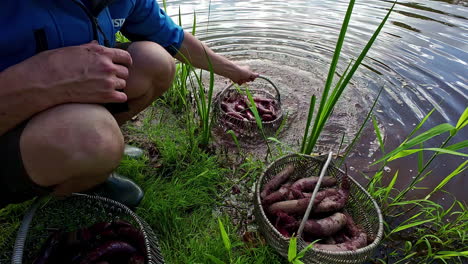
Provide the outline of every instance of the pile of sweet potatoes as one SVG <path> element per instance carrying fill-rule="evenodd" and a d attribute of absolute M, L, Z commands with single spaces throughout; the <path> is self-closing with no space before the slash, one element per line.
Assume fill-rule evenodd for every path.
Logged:
<path fill-rule="evenodd" d="M 350 183 L 348 177 L 343 177 L 339 187 L 337 181 L 334 177 L 329 177 L 325 176 L 322 180 L 319 190 L 313 202 L 313 207 L 310 215 L 304 227 L 303 238 L 306 242 L 310 242 L 321 239 L 313 246 L 318 249 L 333 251 L 340 251 L 355 250 L 367 246 L 370 240 L 364 230 L 356 225 L 351 216 L 343 211 L 343 209 L 349 197 Z M 286 237 L 290 237 L 297 232 L 311 198 L 314 189 L 318 181 L 318 177 L 311 177 L 303 178 L 293 182 L 289 180 L 295 169 L 293 165 L 288 165 L 264 185 L 260 195 L 263 209 L 271 222 L 282 235 Z"/>
<path fill-rule="evenodd" d="M 73 264 L 144 264 L 146 249 L 143 233 L 125 221 L 118 220 L 111 222 L 101 222 L 88 227 L 68 232 L 56 231 L 51 234 L 43 245 L 33 264 L 62 264 L 66 263 Z"/>
<path fill-rule="evenodd" d="M 230 93 L 228 96 L 224 97 L 221 103 L 221 108 L 226 114 L 235 119 L 242 121 L 255 121 L 255 116 L 249 108 L 250 102 L 247 96 L 244 96 L 237 93 Z M 279 114 L 279 110 L 278 101 L 264 97 L 258 96 L 254 96 L 253 99 L 257 108 L 260 118 L 264 121 L 272 121 L 277 119 Z"/>

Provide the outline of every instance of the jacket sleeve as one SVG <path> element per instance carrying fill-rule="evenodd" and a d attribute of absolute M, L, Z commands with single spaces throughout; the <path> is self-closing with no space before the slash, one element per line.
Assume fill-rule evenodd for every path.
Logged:
<path fill-rule="evenodd" d="M 132 41 L 137 41 L 146 40 L 153 41 L 159 44 L 163 47 L 173 56 L 176 54 L 181 45 L 184 38 L 184 33 L 182 28 L 174 23 L 174 22 L 159 6 L 156 0 L 135 0 L 135 4 L 133 9 L 130 14 L 126 19 L 121 31 L 126 37 Z"/>

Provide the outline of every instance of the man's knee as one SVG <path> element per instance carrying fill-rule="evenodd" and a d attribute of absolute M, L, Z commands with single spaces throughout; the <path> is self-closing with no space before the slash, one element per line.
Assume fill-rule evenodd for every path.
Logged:
<path fill-rule="evenodd" d="M 158 96 L 167 90 L 171 85 L 175 75 L 175 59 L 162 47 L 154 42 L 144 41 L 136 42 L 129 46 L 128 51 L 131 55 L 134 63 L 133 64 L 134 70 L 144 74 L 149 80 L 150 84 L 150 88 L 155 89 L 155 95 Z"/>
<path fill-rule="evenodd" d="M 92 177 L 109 173 L 118 165 L 122 156 L 124 144 L 123 137 L 115 120 L 109 112 L 99 105 L 79 104 L 68 104 L 55 107 L 40 113 L 31 120 L 26 127 L 21 138 L 21 149 L 24 165 L 27 172 L 36 183 L 46 186 L 56 185 L 75 177 Z"/>

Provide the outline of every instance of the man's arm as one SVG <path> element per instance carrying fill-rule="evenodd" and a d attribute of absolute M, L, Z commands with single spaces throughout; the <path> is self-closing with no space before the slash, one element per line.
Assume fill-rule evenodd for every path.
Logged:
<path fill-rule="evenodd" d="M 103 47 L 94 42 L 83 45 L 68 47 L 43 52 L 0 72 L 0 135 L 1 135 L 35 114 L 56 105 L 67 103 L 97 103 L 124 102 L 128 99 L 125 94 L 116 90 L 125 88 L 128 75 L 128 67 L 133 63 L 129 53 L 122 50 Z"/>
<path fill-rule="evenodd" d="M 258 74 L 252 71 L 247 67 L 243 67 L 236 64 L 224 57 L 214 52 L 202 42 L 186 31 L 184 34 L 184 39 L 178 53 L 175 57 L 182 62 L 186 62 L 186 60 L 195 67 L 207 70 L 209 70 L 209 64 L 208 57 L 211 62 L 215 73 L 230 79 L 236 83 L 241 84 L 246 82 L 255 80 L 258 76 Z"/>
<path fill-rule="evenodd" d="M 44 110 L 51 106 L 57 104 L 53 99 L 57 97 L 53 93 L 52 89 L 45 89 L 36 83 L 26 83 L 22 81 L 26 73 L 21 72 L 23 67 L 15 67 L 11 67 L 0 73 L 0 136 L 18 124 L 36 113 Z"/>

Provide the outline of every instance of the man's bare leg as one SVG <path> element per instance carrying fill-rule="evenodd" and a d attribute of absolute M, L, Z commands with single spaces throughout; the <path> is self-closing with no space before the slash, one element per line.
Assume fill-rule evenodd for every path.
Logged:
<path fill-rule="evenodd" d="M 129 120 L 134 116 L 149 106 L 155 99 L 163 94 L 171 85 L 173 81 L 175 73 L 175 62 L 173 57 L 157 44 L 150 42 L 143 41 L 132 43 L 127 50 L 131 54 L 134 64 L 129 70 L 130 77 L 127 81 L 127 85 L 128 89 L 125 91 L 129 99 L 129 105 L 130 111 L 114 115 L 119 125 Z"/>
<path fill-rule="evenodd" d="M 22 134 L 20 144 L 24 167 L 33 181 L 42 186 L 53 186 L 57 195 L 64 195 L 89 189 L 105 181 L 109 175 L 119 164 L 123 150 L 123 138 L 118 125 L 123 123 L 147 107 L 156 98 L 169 88 L 174 77 L 175 69 L 174 60 L 163 48 L 156 44 L 148 42 L 138 42 L 131 44 L 128 50 L 132 57 L 133 63 L 125 92 L 127 93 L 130 111 L 126 113 L 119 113 L 113 117 L 105 108 L 99 105 L 83 104 L 68 104 L 57 106 L 37 114 L 29 121 Z"/>

